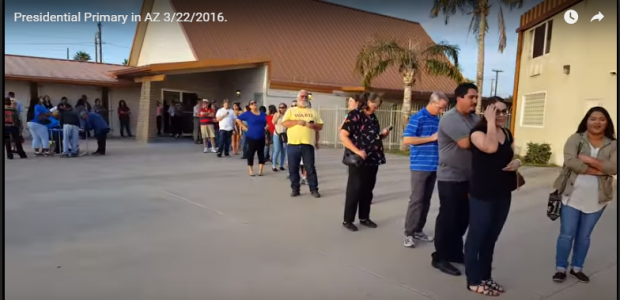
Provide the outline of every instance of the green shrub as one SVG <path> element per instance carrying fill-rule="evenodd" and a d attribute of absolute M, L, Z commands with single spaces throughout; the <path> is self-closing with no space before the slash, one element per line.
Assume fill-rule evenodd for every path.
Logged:
<path fill-rule="evenodd" d="M 546 165 L 549 163 L 552 153 L 550 144 L 546 143 L 537 143 L 527 142 L 527 150 L 524 159 L 526 163 L 535 164 Z"/>

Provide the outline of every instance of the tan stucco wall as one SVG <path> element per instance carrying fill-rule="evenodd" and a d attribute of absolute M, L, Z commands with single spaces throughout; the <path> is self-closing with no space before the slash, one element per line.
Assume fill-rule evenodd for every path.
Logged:
<path fill-rule="evenodd" d="M 159 63 L 163 63 L 189 61 L 195 61 L 196 59 L 181 27 L 181 23 L 175 22 L 161 22 L 149 22 L 145 33 L 144 40 L 138 60 L 138 66 Z M 174 13 L 174 10 L 169 0 L 154 0 L 152 12 L 160 13 L 159 19 L 163 20 L 165 13 Z"/>
<path fill-rule="evenodd" d="M 564 11 L 553 17 L 553 26 L 550 53 L 543 56 L 531 59 L 532 40 L 530 31 L 525 32 L 521 61 L 521 68 L 519 76 L 515 130 L 516 151 L 524 155 L 526 150 L 525 145 L 529 142 L 546 142 L 551 144 L 553 154 L 551 162 L 561 166 L 563 161 L 562 148 L 569 135 L 575 132 L 580 121 L 590 107 L 600 105 L 608 109 L 617 129 L 617 76 L 609 73 L 616 70 L 617 56 L 617 5 L 616 1 L 598 0 L 585 0 L 570 8 L 578 12 L 579 18 L 577 23 L 570 25 L 564 21 Z M 547 91 L 547 98 L 545 106 L 545 120 L 543 128 L 521 127 L 520 120 L 524 94 Z M 600 11 L 605 17 L 601 22 L 595 21 L 590 24 L 590 18 Z M 531 67 L 537 63 L 541 69 L 540 75 L 531 76 Z M 570 65 L 570 74 L 564 74 L 563 65 Z"/>

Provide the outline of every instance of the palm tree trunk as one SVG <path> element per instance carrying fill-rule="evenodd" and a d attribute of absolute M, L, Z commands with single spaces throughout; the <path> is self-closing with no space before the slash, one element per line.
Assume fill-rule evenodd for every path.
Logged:
<path fill-rule="evenodd" d="M 413 76 L 409 76 L 405 75 L 404 78 L 404 92 L 402 108 L 401 112 L 403 131 L 407 125 L 408 121 L 411 114 L 411 98 L 412 92 Z M 405 144 L 401 142 L 400 148 L 401 152 L 407 150 L 408 148 Z"/>
<path fill-rule="evenodd" d="M 483 88 L 484 70 L 484 62 L 485 54 L 484 56 L 485 42 L 485 31 L 487 19 L 485 15 L 480 16 L 480 20 L 478 38 L 478 46 L 477 69 L 477 74 L 476 78 L 479 96 L 478 101 L 476 107 L 476 114 L 481 115 L 482 103 Z"/>

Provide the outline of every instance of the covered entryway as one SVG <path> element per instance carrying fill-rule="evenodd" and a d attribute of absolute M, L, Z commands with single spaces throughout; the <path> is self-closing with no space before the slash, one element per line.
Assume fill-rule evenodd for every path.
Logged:
<path fill-rule="evenodd" d="M 129 78 L 141 83 L 140 110 L 136 131 L 137 141 L 148 142 L 157 136 L 157 110 L 158 104 L 164 105 L 162 120 L 164 132 L 170 128 L 169 116 L 167 116 L 167 106 L 176 100 L 181 101 L 183 109 L 184 123 L 183 133 L 191 136 L 193 128 L 192 121 L 193 107 L 199 99 L 208 99 L 220 103 L 225 99 L 243 104 L 252 100 L 258 95 L 264 95 L 267 89 L 269 60 L 209 60 L 201 61 L 157 64 L 140 67 L 136 67 L 113 73 L 119 78 Z"/>

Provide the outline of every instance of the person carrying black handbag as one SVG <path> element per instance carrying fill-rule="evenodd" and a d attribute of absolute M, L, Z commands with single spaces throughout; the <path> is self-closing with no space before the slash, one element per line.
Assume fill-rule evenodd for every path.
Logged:
<path fill-rule="evenodd" d="M 362 93 L 356 97 L 358 102 L 364 103 L 363 108 L 350 111 L 341 127 L 340 138 L 346 150 L 343 162 L 349 169 L 344 214 L 343 226 L 350 231 L 358 231 L 358 227 L 353 224 L 357 212 L 361 225 L 371 228 L 376 228 L 377 224 L 370 220 L 369 215 L 373 196 L 373 192 L 377 177 L 378 167 L 386 162 L 382 140 L 389 135 L 390 129 L 381 130 L 379 123 L 374 111 L 380 107 L 381 101 L 378 95 L 371 93 Z"/>

